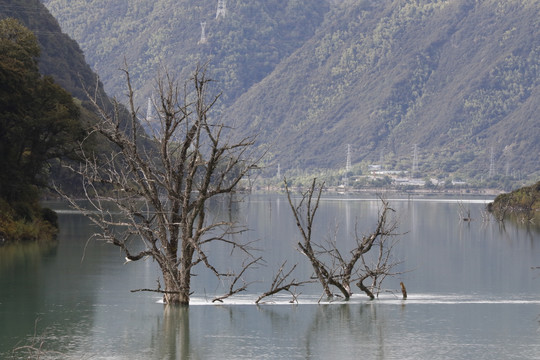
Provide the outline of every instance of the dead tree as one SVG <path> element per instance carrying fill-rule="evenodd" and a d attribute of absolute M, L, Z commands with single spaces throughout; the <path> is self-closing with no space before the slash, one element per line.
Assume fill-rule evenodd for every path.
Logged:
<path fill-rule="evenodd" d="M 323 288 L 324 293 L 329 299 L 334 296 L 332 288 L 336 288 L 346 300 L 352 296 L 351 283 L 355 283 L 362 291 L 372 299 L 379 293 L 382 281 L 388 276 L 399 275 L 393 269 L 400 263 L 393 260 L 392 251 L 397 242 L 396 237 L 397 221 L 390 219 L 390 213 L 394 212 L 387 201 L 381 197 L 381 205 L 375 230 L 368 235 L 359 236 L 357 228 L 355 232 L 355 246 L 351 249 L 348 257 L 342 255 L 335 242 L 329 241 L 325 244 L 315 243 L 312 238 L 315 214 L 318 208 L 324 184 L 317 185 L 314 178 L 311 186 L 301 197 L 297 204 L 293 201 L 287 182 L 285 180 L 285 186 L 289 202 L 297 227 L 300 232 L 302 239 L 298 244 L 299 249 L 309 260 L 313 268 L 315 276 Z M 367 254 L 378 248 L 378 253 L 374 259 Z M 372 280 L 371 284 L 363 284 L 368 280 Z"/>
<path fill-rule="evenodd" d="M 155 122 L 147 126 L 152 130 L 149 135 L 141 130 L 137 108 L 134 104 L 134 95 L 127 66 L 123 71 L 126 77 L 128 101 L 129 123 L 121 120 L 121 105 L 115 101 L 113 111 L 106 110 L 97 98 L 90 96 L 90 100 L 100 115 L 100 119 L 94 127 L 94 131 L 105 137 L 117 150 L 109 156 L 83 152 L 85 162 L 76 170 L 82 177 L 84 190 L 89 206 L 84 206 L 70 198 L 72 204 L 92 220 L 99 230 L 96 237 L 116 245 L 124 252 L 127 261 L 134 261 L 150 258 L 157 262 L 162 274 L 163 289 L 159 280 L 157 289 L 142 289 L 162 293 L 166 304 L 189 305 L 192 274 L 194 266 L 203 265 L 218 277 L 236 278 L 234 273 L 221 271 L 212 265 L 208 250 L 220 242 L 235 251 L 243 251 L 248 259 L 254 259 L 251 255 L 252 249 L 248 243 L 236 243 L 232 235 L 245 230 L 231 222 L 212 219 L 208 216 L 207 203 L 210 199 L 233 192 L 255 163 L 248 160 L 253 138 L 245 138 L 232 142 L 227 137 L 227 126 L 209 117 L 211 109 L 220 96 L 208 95 L 210 81 L 204 67 L 198 66 L 190 79 L 182 85 L 167 72 L 157 80 L 157 96 L 153 105 L 157 113 Z M 245 261 L 245 268 L 253 265 L 253 261 Z"/>

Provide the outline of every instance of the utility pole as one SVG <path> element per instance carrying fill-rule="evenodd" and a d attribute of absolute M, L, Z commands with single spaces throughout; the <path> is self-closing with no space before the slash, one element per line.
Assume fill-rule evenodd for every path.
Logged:
<path fill-rule="evenodd" d="M 346 170 L 348 173 L 351 169 L 351 146 L 349 143 L 347 146 L 347 151 L 346 166 Z"/>
<path fill-rule="evenodd" d="M 349 185 L 348 173 L 350 172 L 351 168 L 351 145 L 349 144 L 347 144 L 347 148 L 346 165 L 346 170 L 344 180 L 344 185 L 347 189 Z"/>
<path fill-rule="evenodd" d="M 413 160 L 412 171 L 413 177 L 418 170 L 418 159 L 417 148 L 417 144 L 414 144 L 413 151 Z"/>

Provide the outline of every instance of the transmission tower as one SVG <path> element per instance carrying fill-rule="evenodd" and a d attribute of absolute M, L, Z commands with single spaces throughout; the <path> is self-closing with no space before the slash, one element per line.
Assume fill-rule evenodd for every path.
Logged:
<path fill-rule="evenodd" d="M 218 0 L 218 4 L 216 14 L 216 19 L 217 19 L 221 16 L 225 17 L 226 15 L 227 10 L 226 9 L 226 0 Z"/>
<path fill-rule="evenodd" d="M 207 42 L 206 34 L 205 32 L 206 22 L 202 22 L 200 23 L 201 27 L 201 37 L 199 41 L 199 44 L 206 44 Z"/>
<path fill-rule="evenodd" d="M 278 162 L 277 173 L 277 178 L 280 179 L 281 179 L 281 172 L 280 165 Z"/>
<path fill-rule="evenodd" d="M 344 178 L 344 185 L 347 189 L 349 185 L 348 173 L 350 172 L 351 168 L 351 145 L 349 144 L 347 144 L 346 166 L 346 170 Z"/>
<path fill-rule="evenodd" d="M 413 158 L 412 173 L 415 174 L 418 170 L 418 157 L 417 144 L 414 144 L 413 151 Z"/>
<path fill-rule="evenodd" d="M 494 150 L 493 147 L 491 147 L 490 156 L 490 161 L 489 176 L 490 178 L 494 176 L 495 174 L 494 154 Z"/>
<path fill-rule="evenodd" d="M 349 172 L 351 169 L 351 146 L 349 143 L 347 146 L 347 150 L 346 167 L 346 172 Z"/>

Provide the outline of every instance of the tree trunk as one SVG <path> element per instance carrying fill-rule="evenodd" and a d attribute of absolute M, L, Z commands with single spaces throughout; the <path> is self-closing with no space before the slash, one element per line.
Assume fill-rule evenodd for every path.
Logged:
<path fill-rule="evenodd" d="M 356 285 L 372 300 L 376 298 L 375 297 L 374 295 L 370 290 L 370 289 L 366 287 L 363 283 L 363 279 L 359 281 L 358 281 Z"/>
<path fill-rule="evenodd" d="M 404 300 L 407 299 L 407 293 L 406 288 L 403 282 L 400 282 L 400 283 L 402 294 Z"/>
<path fill-rule="evenodd" d="M 163 271 L 164 285 L 165 287 L 163 300 L 165 304 L 169 305 L 173 305 L 188 306 L 190 294 L 189 293 L 189 283 L 182 285 L 183 282 L 181 278 L 179 277 L 175 279 L 168 271 Z M 189 278 L 189 275 L 186 276 Z"/>

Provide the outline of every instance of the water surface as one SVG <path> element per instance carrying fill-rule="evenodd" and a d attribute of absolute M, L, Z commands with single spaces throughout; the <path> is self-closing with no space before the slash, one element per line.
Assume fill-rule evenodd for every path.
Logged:
<path fill-rule="evenodd" d="M 312 269 L 295 247 L 299 239 L 285 196 L 251 196 L 231 208 L 227 202 L 214 204 L 211 216 L 232 218 L 247 225 L 251 229 L 246 236 L 255 240 L 267 263 L 246 275 L 246 281 L 253 282 L 246 293 L 226 301 L 225 305 L 213 305 L 210 301 L 214 295 L 223 293 L 228 284 L 218 282 L 201 267 L 193 281 L 194 297 L 189 309 L 164 308 L 155 293 L 130 293 L 132 289 L 156 287 L 157 265 L 150 260 L 124 264 L 124 257 L 116 247 L 89 239 L 95 230 L 84 217 L 58 204 L 61 232 L 57 244 L 42 246 L 36 244 L 0 248 L 0 348 L 1 358 L 9 358 L 12 349 L 37 339 L 43 342 L 45 349 L 58 351 L 67 359 L 307 359 L 330 358 L 411 359 L 540 359 L 540 272 L 530 268 L 540 265 L 540 235 L 539 230 L 509 223 L 503 228 L 494 221 L 481 221 L 485 200 L 450 199 L 389 199 L 399 218 L 400 241 L 395 252 L 403 274 L 386 282 L 379 299 L 372 302 L 358 292 L 349 302 L 319 303 L 321 290 L 316 284 L 297 289 L 299 304 L 290 304 L 291 297 L 283 294 L 260 306 L 252 304 L 258 295 L 268 288 L 274 272 L 284 260 L 298 265 L 295 278 L 309 278 Z M 373 230 L 379 205 L 378 200 L 326 196 L 317 215 L 316 237 L 318 241 L 334 237 L 340 249 L 348 249 L 352 244 L 355 225 L 361 234 Z M 212 260 L 223 269 L 232 268 L 240 258 L 220 250 L 211 253 Z M 459 221 L 459 201 L 472 212 L 473 222 Z M 407 284 L 408 300 L 401 300 L 398 289 L 400 280 Z"/>

